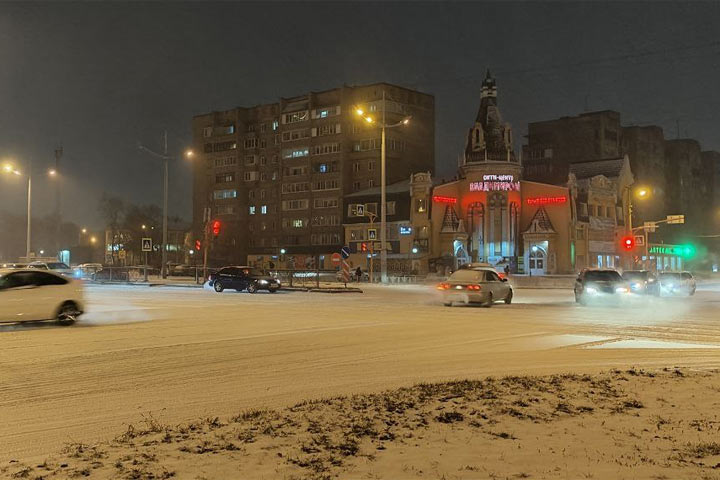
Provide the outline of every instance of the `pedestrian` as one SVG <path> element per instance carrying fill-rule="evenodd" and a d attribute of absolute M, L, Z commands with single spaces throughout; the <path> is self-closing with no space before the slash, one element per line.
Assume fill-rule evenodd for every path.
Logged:
<path fill-rule="evenodd" d="M 508 264 L 506 264 L 504 268 L 505 275 L 508 276 L 509 276 L 510 272 L 510 268 Z"/>
<path fill-rule="evenodd" d="M 362 276 L 362 272 L 361 267 L 358 266 L 355 272 L 356 278 L 357 276 L 357 281 L 358 283 L 361 282 Z"/>

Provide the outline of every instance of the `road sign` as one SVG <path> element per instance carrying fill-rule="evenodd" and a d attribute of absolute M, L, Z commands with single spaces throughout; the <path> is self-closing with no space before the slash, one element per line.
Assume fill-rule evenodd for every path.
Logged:
<path fill-rule="evenodd" d="M 119 250 L 118 255 L 119 259 L 124 260 L 126 258 L 126 254 L 125 250 Z"/>
<path fill-rule="evenodd" d="M 376 240 L 377 238 L 377 229 L 373 228 L 369 228 L 371 229 L 368 229 L 368 239 L 371 240 Z"/>
<path fill-rule="evenodd" d="M 346 259 L 342 260 L 342 276 L 345 283 L 349 282 L 350 280 L 350 267 Z"/>
<path fill-rule="evenodd" d="M 331 261 L 334 266 L 338 266 L 341 264 L 342 260 L 342 256 L 338 253 L 333 253 L 331 257 Z"/>
<path fill-rule="evenodd" d="M 655 222 L 644 222 L 644 223 L 643 227 L 645 231 L 653 233 L 654 232 L 655 232 L 657 226 Z"/>
<path fill-rule="evenodd" d="M 348 246 L 343 246 L 341 249 L 341 254 L 343 259 L 345 259 L 349 258 L 350 254 L 350 250 Z"/>
<path fill-rule="evenodd" d="M 153 247 L 151 238 L 142 238 L 142 251 L 144 252 L 148 252 L 152 251 L 152 247 Z"/>
<path fill-rule="evenodd" d="M 684 215 L 668 215 L 666 218 L 666 222 L 669 224 L 684 224 Z"/>
<path fill-rule="evenodd" d="M 637 246 L 644 246 L 644 235 L 636 235 L 634 237 L 636 247 Z"/>

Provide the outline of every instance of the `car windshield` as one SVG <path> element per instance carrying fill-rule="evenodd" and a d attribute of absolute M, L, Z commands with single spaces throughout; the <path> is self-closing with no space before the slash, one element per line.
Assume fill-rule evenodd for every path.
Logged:
<path fill-rule="evenodd" d="M 49 269 L 69 269 L 68 265 L 64 264 L 66 263 L 58 262 L 52 262 L 47 264 Z"/>
<path fill-rule="evenodd" d="M 646 279 L 648 273 L 644 272 L 624 272 L 622 275 L 623 278 L 631 280 L 642 280 Z"/>
<path fill-rule="evenodd" d="M 452 274 L 449 278 L 450 281 L 467 282 L 473 282 L 480 281 L 483 277 L 483 272 L 474 270 L 458 270 Z"/>
<path fill-rule="evenodd" d="M 585 276 L 585 280 L 592 281 L 618 281 L 622 280 L 618 272 L 610 270 L 606 270 L 604 271 L 588 271 Z"/>

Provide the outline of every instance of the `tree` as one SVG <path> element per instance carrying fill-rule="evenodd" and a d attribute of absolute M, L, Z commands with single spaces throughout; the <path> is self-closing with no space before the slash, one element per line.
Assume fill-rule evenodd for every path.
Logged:
<path fill-rule="evenodd" d="M 110 232 L 111 256 L 111 263 L 115 265 L 115 258 L 117 249 L 116 246 L 119 242 L 120 232 L 120 227 L 125 217 L 126 207 L 125 203 L 121 198 L 111 195 L 104 191 L 98 206 L 99 212 L 105 222 L 107 228 Z"/>

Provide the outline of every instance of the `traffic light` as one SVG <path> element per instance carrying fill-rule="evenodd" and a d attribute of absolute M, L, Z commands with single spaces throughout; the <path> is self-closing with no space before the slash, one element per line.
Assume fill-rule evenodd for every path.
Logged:
<path fill-rule="evenodd" d="M 221 229 L 221 223 L 219 220 L 215 220 L 212 224 L 212 231 L 213 235 L 217 237 L 220 233 Z"/>
<path fill-rule="evenodd" d="M 195 249 L 196 251 L 200 251 L 201 249 L 201 242 L 200 240 L 196 240 L 195 243 Z"/>
<path fill-rule="evenodd" d="M 362 242 L 361 245 L 361 252 L 367 252 L 368 250 L 368 246 L 366 242 Z"/>
<path fill-rule="evenodd" d="M 682 257 L 686 259 L 692 258 L 696 255 L 697 251 L 696 247 L 691 244 L 684 244 L 678 246 L 678 254 Z"/>
<path fill-rule="evenodd" d="M 624 250 L 629 251 L 633 250 L 635 246 L 635 241 L 633 237 L 634 236 L 624 236 L 622 239 L 621 244 Z"/>

